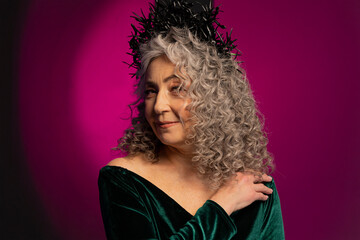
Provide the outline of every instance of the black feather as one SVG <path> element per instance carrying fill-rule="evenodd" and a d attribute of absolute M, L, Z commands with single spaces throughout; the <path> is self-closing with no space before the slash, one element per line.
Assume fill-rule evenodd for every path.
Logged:
<path fill-rule="evenodd" d="M 225 29 L 225 26 L 219 23 L 217 17 L 220 11 L 219 6 L 214 8 L 210 4 L 201 6 L 203 10 L 195 13 L 191 10 L 194 4 L 181 0 L 174 0 L 169 3 L 159 0 L 155 0 L 155 5 L 149 2 L 149 13 L 147 18 L 141 9 L 141 16 L 135 13 L 132 17 L 139 23 L 139 27 L 137 28 L 132 24 L 133 31 L 130 37 L 129 44 L 131 52 L 127 53 L 133 57 L 133 64 L 126 63 L 137 70 L 141 69 L 141 58 L 139 49 L 141 44 L 148 42 L 153 37 L 159 34 L 166 35 L 169 31 L 171 27 L 183 28 L 187 27 L 199 40 L 216 47 L 220 57 L 227 57 L 234 56 L 235 59 L 242 54 L 236 47 L 234 43 L 237 39 L 231 40 L 231 31 L 224 36 L 218 32 L 218 28 Z M 135 73 L 131 73 L 132 77 L 135 76 Z"/>

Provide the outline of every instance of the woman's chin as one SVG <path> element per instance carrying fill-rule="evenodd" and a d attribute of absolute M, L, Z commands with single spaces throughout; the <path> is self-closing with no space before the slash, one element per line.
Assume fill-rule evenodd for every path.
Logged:
<path fill-rule="evenodd" d="M 160 139 L 160 141 L 161 141 L 163 145 L 168 146 L 175 147 L 179 147 L 185 145 L 185 141 L 170 139 L 162 139 L 164 138 Z"/>
<path fill-rule="evenodd" d="M 178 149 L 187 148 L 188 145 L 185 143 L 185 139 L 179 138 L 180 139 L 171 138 L 161 137 L 159 139 L 164 146 L 166 146 L 176 148 Z"/>

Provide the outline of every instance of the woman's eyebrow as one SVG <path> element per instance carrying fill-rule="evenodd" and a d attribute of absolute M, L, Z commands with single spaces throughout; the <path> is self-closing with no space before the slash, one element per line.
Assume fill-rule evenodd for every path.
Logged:
<path fill-rule="evenodd" d="M 156 87 L 156 84 L 150 80 L 148 80 L 145 82 L 145 86 L 148 87 Z"/>
<path fill-rule="evenodd" d="M 179 77 L 174 74 L 173 74 L 169 76 L 164 79 L 163 78 L 163 83 L 165 83 L 174 78 L 179 79 Z"/>
<path fill-rule="evenodd" d="M 165 83 L 172 79 L 175 79 L 173 78 L 179 79 L 179 77 L 174 74 L 171 75 L 163 79 L 163 83 Z M 150 79 L 148 79 L 145 84 L 146 85 L 148 85 L 152 86 L 156 85 L 155 82 L 154 82 Z"/>

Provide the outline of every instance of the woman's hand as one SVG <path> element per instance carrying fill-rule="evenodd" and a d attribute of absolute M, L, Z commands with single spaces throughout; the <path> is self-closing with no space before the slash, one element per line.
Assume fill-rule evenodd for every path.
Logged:
<path fill-rule="evenodd" d="M 267 201 L 268 196 L 264 194 L 270 194 L 274 191 L 272 189 L 265 186 L 262 182 L 271 182 L 272 178 L 264 173 L 260 179 L 255 173 L 251 172 L 238 172 L 235 176 L 228 180 L 224 185 L 220 187 L 217 191 L 210 199 L 214 201 L 220 205 L 229 215 L 233 212 L 241 209 L 246 207 L 257 200 Z"/>

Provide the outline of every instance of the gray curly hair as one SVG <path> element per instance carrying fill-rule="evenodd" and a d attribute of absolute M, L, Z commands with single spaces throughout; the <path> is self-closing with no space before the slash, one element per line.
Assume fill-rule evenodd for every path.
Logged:
<path fill-rule="evenodd" d="M 229 178 L 237 172 L 252 171 L 268 174 L 274 167 L 272 155 L 267 151 L 268 138 L 263 130 L 264 124 L 264 118 L 258 109 L 243 69 L 239 68 L 239 64 L 233 57 L 225 58 L 219 57 L 215 47 L 200 41 L 187 29 L 172 28 L 166 36 L 158 35 L 151 39 L 148 43 L 141 46 L 142 68 L 136 72 L 137 79 L 136 92 L 138 99 L 129 107 L 136 107 L 138 111 L 138 116 L 132 118 L 132 126 L 126 130 L 124 136 L 118 140 L 118 146 L 112 150 L 119 150 L 131 156 L 140 153 L 144 153 L 150 161 L 154 162 L 158 161 L 158 152 L 162 144 L 157 138 L 145 118 L 144 107 L 145 76 L 147 68 L 153 59 L 165 54 L 171 62 L 175 64 L 177 69 L 183 69 L 192 81 L 187 93 L 191 100 L 189 110 L 195 121 L 187 138 L 187 144 L 194 144 L 195 150 L 192 161 L 198 172 L 211 186 L 217 188 Z"/>

